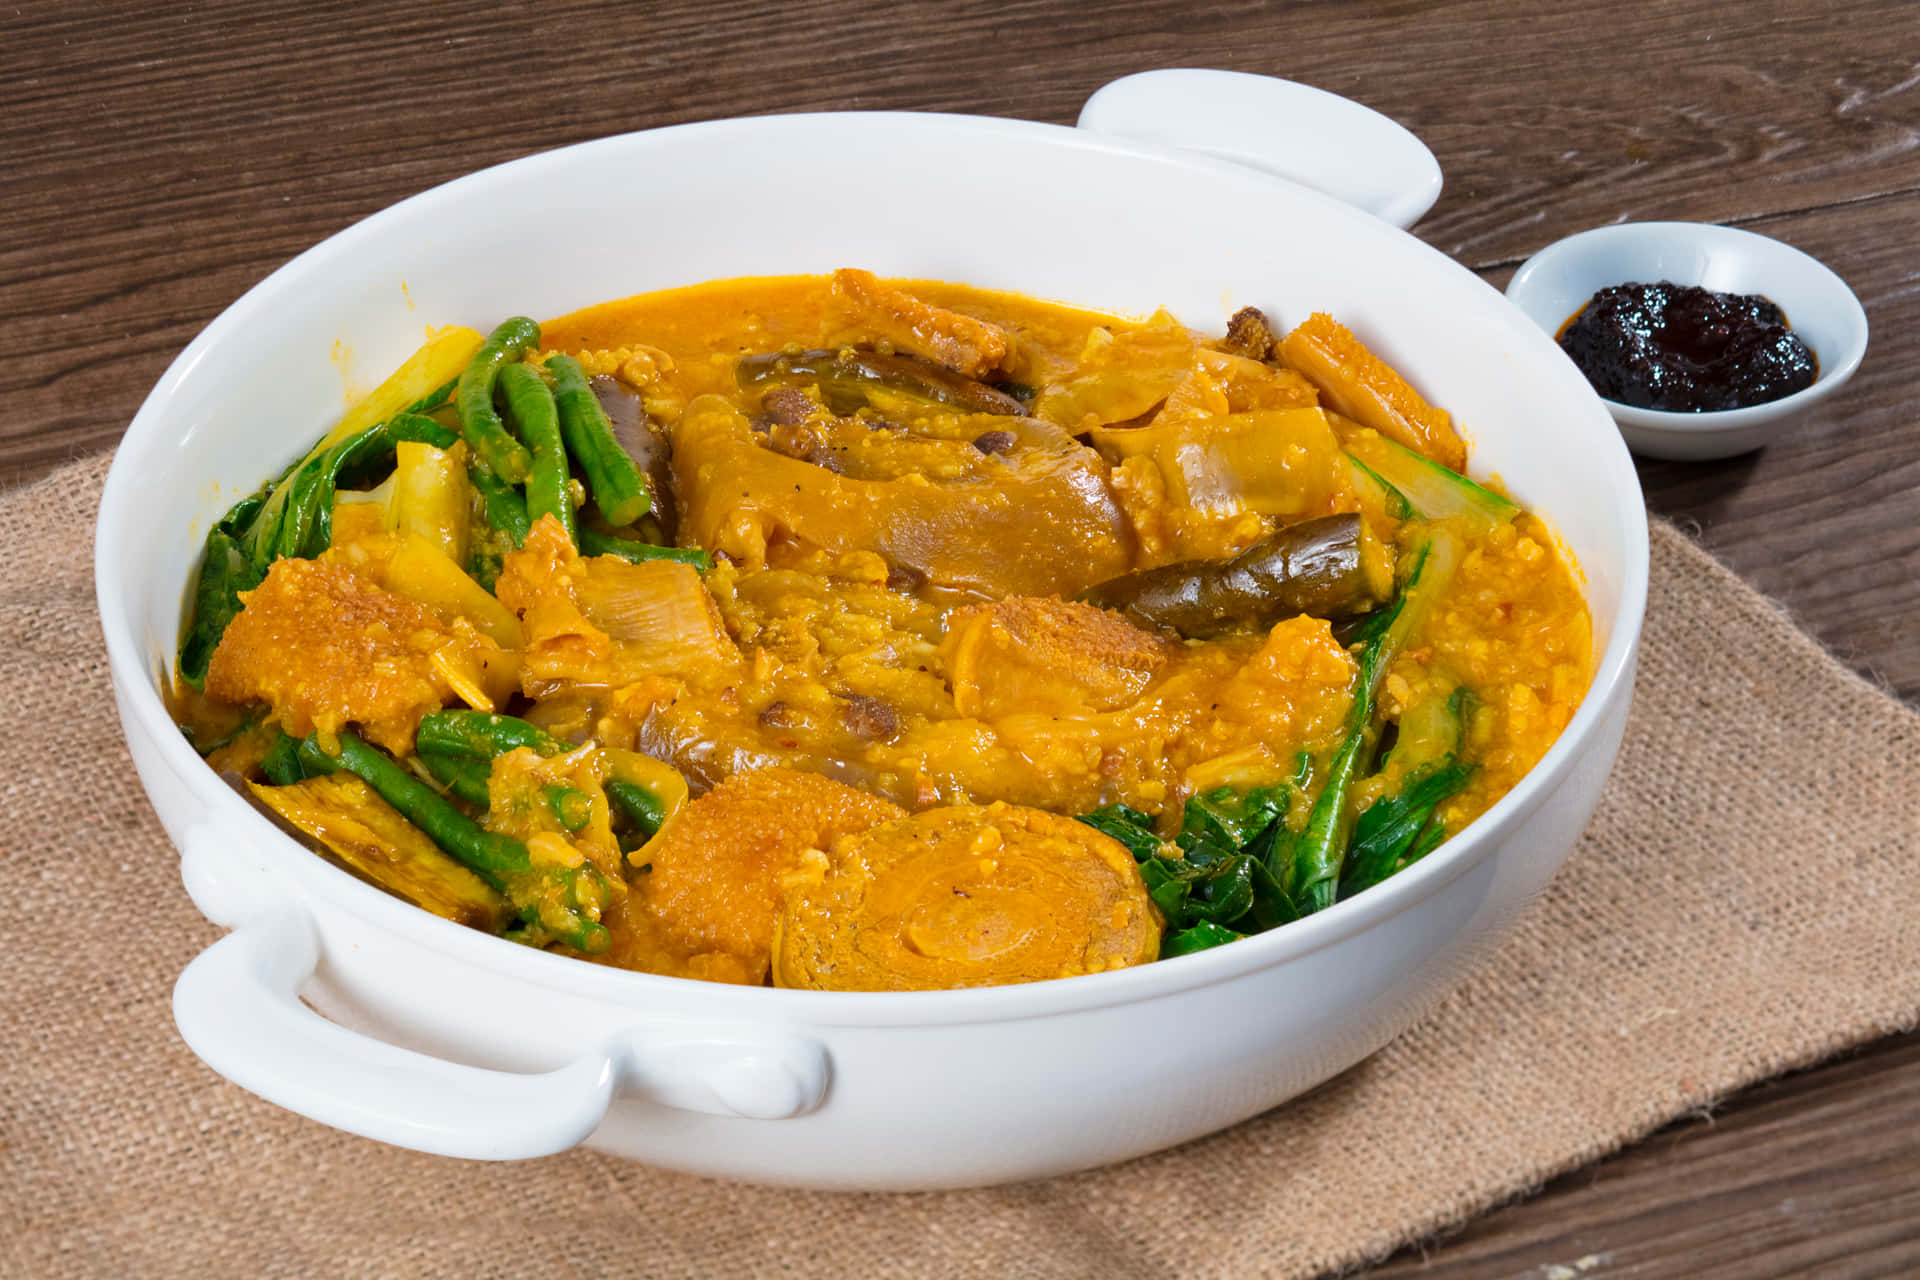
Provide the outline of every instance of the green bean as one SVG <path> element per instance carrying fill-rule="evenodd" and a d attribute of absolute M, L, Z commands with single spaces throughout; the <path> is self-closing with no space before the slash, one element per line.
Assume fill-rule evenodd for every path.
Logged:
<path fill-rule="evenodd" d="M 455 858 L 502 888 L 507 874 L 529 870 L 531 863 L 525 846 L 517 840 L 485 829 L 462 813 L 432 787 L 350 731 L 343 730 L 338 733 L 339 751 L 327 754 L 315 738 L 308 738 L 317 749 L 357 776 Z"/>
<path fill-rule="evenodd" d="M 626 540 L 602 533 L 589 527 L 579 529 L 579 546 L 582 554 L 590 556 L 612 555 L 637 563 L 653 560 L 664 560 L 692 565 L 702 572 L 712 569 L 712 556 L 702 549 L 669 547 Z"/>
<path fill-rule="evenodd" d="M 342 767 L 339 760 L 321 748 L 315 734 L 299 740 L 296 749 L 296 759 L 303 778 L 326 776 L 336 772 Z"/>
<path fill-rule="evenodd" d="M 487 520 L 492 527 L 506 534 L 516 549 L 522 546 L 531 528 L 531 521 L 524 498 L 483 463 L 477 462 L 469 467 L 470 480 L 482 498 Z"/>
<path fill-rule="evenodd" d="M 537 726 L 520 718 L 470 710 L 443 710 L 427 714 L 421 719 L 416 736 L 416 751 L 489 762 L 499 754 L 520 747 L 527 747 L 546 757 L 565 751 L 565 746 Z"/>
<path fill-rule="evenodd" d="M 511 438 L 493 404 L 494 387 L 502 368 L 537 347 L 541 337 L 537 323 L 526 317 L 512 317 L 496 327 L 459 377 L 455 397 L 462 435 L 480 458 L 507 481 L 517 483 L 527 478 L 533 460 L 526 447 Z"/>
<path fill-rule="evenodd" d="M 577 522 L 572 502 L 566 456 L 553 394 L 537 370 L 524 364 L 511 364 L 499 372 L 499 383 L 510 416 L 532 454 L 532 464 L 525 478 L 527 515 L 532 523 L 549 514 L 558 519 L 571 544 L 578 544 Z"/>
<path fill-rule="evenodd" d="M 617 440 L 609 420 L 577 359 L 563 354 L 550 357 L 546 363 L 559 416 L 560 427 L 567 448 L 582 473 L 594 503 L 610 527 L 620 528 L 632 523 L 651 508 L 651 494 L 643 473 Z"/>
<path fill-rule="evenodd" d="M 314 752 L 355 774 L 446 852 L 504 893 L 531 927 L 522 939 L 535 944 L 548 935 L 589 953 L 606 950 L 611 934 L 596 918 L 608 895 L 604 878 L 590 863 L 578 867 L 534 866 L 526 844 L 482 827 L 385 753 L 342 729 L 335 752 L 327 753 L 311 735 L 302 745 L 302 753 Z"/>
<path fill-rule="evenodd" d="M 592 818 L 592 801 L 586 793 L 565 784 L 553 784 L 543 788 L 542 794 L 545 804 L 556 821 L 569 833 L 576 833 L 586 827 Z"/>
<path fill-rule="evenodd" d="M 264 775 L 274 786 L 294 785 L 305 777 L 297 756 L 298 740 L 281 731 L 261 762 L 261 768 Z"/>
<path fill-rule="evenodd" d="M 649 837 L 655 834 L 665 822 L 666 814 L 665 807 L 652 791 L 636 783 L 609 780 L 603 788 L 609 800 Z"/>
<path fill-rule="evenodd" d="M 444 710 L 423 716 L 417 732 L 416 749 L 424 758 L 430 754 L 441 759 L 462 758 L 472 761 L 490 761 L 494 756 L 519 747 L 529 748 L 546 757 L 566 751 L 565 745 L 532 723 L 513 717 L 468 710 Z M 665 805 L 646 787 L 637 783 L 609 780 L 603 785 L 608 800 L 650 836 L 666 821 Z"/>
<path fill-rule="evenodd" d="M 489 787 L 490 767 L 487 762 L 417 748 L 417 756 L 429 773 L 452 793 L 484 810 L 490 805 Z"/>
<path fill-rule="evenodd" d="M 468 474 L 475 491 L 480 495 L 489 532 L 474 539 L 471 554 L 470 573 L 490 594 L 494 591 L 506 554 L 523 546 L 530 529 L 524 498 L 483 463 L 476 459 L 468 466 Z"/>

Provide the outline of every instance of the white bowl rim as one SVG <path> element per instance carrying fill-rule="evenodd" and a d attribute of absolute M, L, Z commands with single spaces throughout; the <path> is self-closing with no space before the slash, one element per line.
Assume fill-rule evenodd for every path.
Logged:
<path fill-rule="evenodd" d="M 1829 291 L 1847 318 L 1850 340 L 1836 361 L 1822 360 L 1815 383 L 1791 395 L 1736 409 L 1709 411 L 1662 411 L 1600 398 L 1612 416 L 1624 426 L 1698 436 L 1735 432 L 1774 419 L 1788 417 L 1836 392 L 1859 368 L 1868 346 L 1869 326 L 1863 305 L 1845 281 L 1825 263 L 1789 243 L 1747 229 L 1711 223 L 1676 221 L 1619 222 L 1578 232 L 1551 243 L 1528 258 L 1510 280 L 1504 293 L 1545 328 L 1548 321 L 1527 309 L 1524 300 L 1535 276 L 1565 259 L 1577 257 L 1614 242 L 1665 236 L 1701 241 L 1764 246 L 1767 253 L 1796 260 Z"/>
<path fill-rule="evenodd" d="M 324 262 L 416 208 L 466 198 L 488 183 L 525 178 L 593 151 L 647 146 L 650 140 L 696 136 L 722 144 L 730 133 L 790 130 L 805 135 L 840 126 L 909 121 L 919 128 L 998 136 L 1051 137 L 1057 144 L 1207 170 L 1223 168 L 1285 189 L 1299 200 L 1325 203 L 1391 237 L 1409 234 L 1299 183 L 1212 157 L 1031 121 L 958 114 L 905 112 L 827 112 L 719 119 L 597 138 L 496 164 L 407 197 L 318 242 L 256 283 L 197 334 L 157 382 L 124 434 L 103 489 L 95 545 L 96 590 L 111 671 L 131 692 L 121 707 L 156 743 L 166 764 L 254 836 L 248 847 L 272 851 L 271 872 L 367 921 L 458 960 L 511 978 L 643 1011 L 651 1005 L 683 1006 L 692 991 L 706 1016 L 831 1026 L 951 1026 L 1024 1019 L 1139 1002 L 1233 979 L 1327 947 L 1412 908 L 1472 868 L 1576 766 L 1578 748 L 1599 731 L 1604 710 L 1616 696 L 1628 696 L 1647 599 L 1649 553 L 1646 517 L 1633 464 L 1617 434 L 1600 446 L 1612 460 L 1616 512 L 1625 550 L 1617 619 L 1581 704 L 1554 744 L 1512 790 L 1430 856 L 1359 895 L 1293 923 L 1224 946 L 1115 971 L 1006 986 L 918 992 L 827 992 L 709 983 L 619 969 L 527 947 L 442 919 L 339 869 L 287 836 L 217 778 L 181 736 L 154 685 L 130 616 L 117 606 L 118 574 L 107 562 L 135 508 L 144 454 L 165 447 L 156 427 L 175 388 L 209 352 Z M 1418 240 L 1436 269 L 1488 286 L 1464 266 Z M 1564 357 L 1558 366 L 1587 396 L 1594 393 Z M 1550 336 L 1538 339 L 1558 355 Z"/>
<path fill-rule="evenodd" d="M 1438 159 L 1418 136 L 1390 116 L 1355 99 L 1302 82 L 1262 73 L 1179 65 L 1131 73 L 1104 84 L 1083 103 L 1076 127 L 1085 131 L 1123 137 L 1241 163 L 1329 194 L 1345 192 L 1359 208 L 1407 229 L 1434 206 L 1444 186 Z M 1266 121 L 1306 117 L 1333 136 L 1317 139 L 1312 147 L 1298 136 L 1272 129 Z M 1344 151 L 1344 162 L 1334 174 L 1308 174 L 1302 170 L 1325 158 L 1302 152 L 1303 147 Z M 1357 170 L 1371 170 L 1368 184 L 1356 185 L 1351 175 Z M 1255 117 L 1262 123 L 1248 128 L 1242 121 Z"/>

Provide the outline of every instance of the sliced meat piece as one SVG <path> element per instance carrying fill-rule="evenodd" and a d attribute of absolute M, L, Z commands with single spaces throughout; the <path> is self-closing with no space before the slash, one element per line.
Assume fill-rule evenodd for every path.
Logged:
<path fill-rule="evenodd" d="M 1135 700 L 1171 657 L 1169 643 L 1102 608 L 1050 598 L 1023 597 L 949 611 L 942 649 L 957 710 L 963 715 L 987 719 L 1012 714 L 1080 715 L 1116 709 Z"/>
<path fill-rule="evenodd" d="M 716 395 L 696 398 L 672 429 L 677 493 L 682 502 L 683 536 L 749 569 L 789 565 L 811 551 L 877 553 L 888 566 L 920 574 L 927 594 L 976 599 L 1012 595 L 1071 594 L 1122 572 L 1133 562 L 1131 530 L 1107 482 L 1107 467 L 1098 456 L 1037 419 L 1002 419 L 1022 437 L 1020 446 L 987 462 L 969 444 L 952 442 L 965 461 L 965 472 L 950 483 L 913 474 L 885 480 L 842 474 L 776 453 L 737 407 Z M 924 455 L 924 441 L 903 442 Z"/>
<path fill-rule="evenodd" d="M 773 424 L 794 425 L 806 421 L 816 407 L 812 399 L 797 387 L 789 385 L 775 385 L 762 396 L 761 408 Z"/>
<path fill-rule="evenodd" d="M 1259 308 L 1249 306 L 1241 309 L 1231 317 L 1225 337 L 1214 345 L 1217 350 L 1259 361 L 1268 360 L 1276 339 L 1267 317 Z"/>

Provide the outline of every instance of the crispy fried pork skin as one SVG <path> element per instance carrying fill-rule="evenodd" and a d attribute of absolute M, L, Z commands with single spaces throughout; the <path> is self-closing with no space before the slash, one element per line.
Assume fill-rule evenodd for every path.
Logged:
<path fill-rule="evenodd" d="M 301 559 L 277 559 L 261 586 L 241 596 L 245 606 L 229 625 L 210 661 L 206 688 L 211 695 L 236 704 L 256 700 L 269 704 L 275 721 L 296 737 L 318 730 L 330 733 L 357 722 L 367 738 L 400 755 L 410 751 L 419 717 L 453 700 L 453 689 L 434 663 L 434 653 L 460 641 L 436 611 L 387 591 L 342 565 Z M 467 629 L 470 641 L 485 640 Z"/>
<path fill-rule="evenodd" d="M 1463 470 L 1467 449 L 1446 411 L 1428 403 L 1402 376 L 1359 341 L 1352 332 L 1325 313 L 1315 313 L 1278 343 L 1279 358 L 1311 380 L 1324 397 L 1328 407 L 1455 471 Z"/>

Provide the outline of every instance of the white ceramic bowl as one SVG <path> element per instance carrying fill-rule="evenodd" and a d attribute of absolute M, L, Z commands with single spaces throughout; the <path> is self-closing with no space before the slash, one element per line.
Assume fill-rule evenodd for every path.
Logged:
<path fill-rule="evenodd" d="M 1646 586 L 1647 536 L 1635 474 L 1600 402 L 1547 338 L 1488 286 L 1415 239 L 1316 192 L 1232 165 L 1042 125 L 963 117 L 883 114 L 767 117 L 679 127 L 585 144 L 484 171 L 398 204 L 320 244 L 253 288 L 191 343 L 156 387 L 128 431 L 103 493 L 96 554 L 98 594 L 116 694 L 135 763 L 203 912 L 231 930 L 180 975 L 174 1007 L 183 1038 L 216 1070 L 265 1098 L 331 1125 L 414 1148 L 480 1158 L 536 1155 L 578 1143 L 697 1173 L 821 1187 L 924 1188 L 1037 1177 L 1118 1160 L 1196 1137 L 1272 1107 L 1366 1057 L 1430 1007 L 1542 887 L 1571 848 L 1599 795 L 1625 726 Z M 614 970 L 527 949 L 432 917 L 345 874 L 283 835 L 206 769 L 168 718 L 158 688 L 173 659 L 185 583 L 210 520 L 301 451 L 342 408 L 341 344 L 362 387 L 401 361 L 433 324 L 490 325 L 511 312 L 551 317 L 610 297 L 718 277 L 819 271 L 852 263 L 889 275 L 947 278 L 1141 315 L 1164 303 L 1194 325 L 1219 325 L 1238 305 L 1259 304 L 1284 324 L 1327 308 L 1458 416 L 1485 467 L 1551 519 L 1583 570 L 1596 628 L 1596 679 L 1573 723 L 1532 774 L 1459 837 L 1405 873 L 1305 921 L 1223 948 L 1119 972 L 1014 987 L 910 994 L 817 993 L 718 986 Z"/>
<path fill-rule="evenodd" d="M 1739 229 L 1701 223 L 1653 222 L 1620 224 L 1591 230 L 1560 240 L 1531 257 L 1516 273 L 1507 287 L 1507 297 L 1552 336 L 1601 288 L 1624 283 L 1670 282 L 1730 293 L 1764 295 L 1782 308 L 1790 326 L 1815 353 L 1819 373 L 1813 385 L 1782 399 L 1738 409 L 1710 412 L 1668 412 L 1605 401 L 1630 450 L 1650 457 L 1689 460 L 1728 457 L 1764 446 L 1804 412 L 1837 390 L 1856 370 L 1867 348 L 1868 328 L 1864 309 L 1842 279 L 1818 260 L 1780 241 Z"/>

